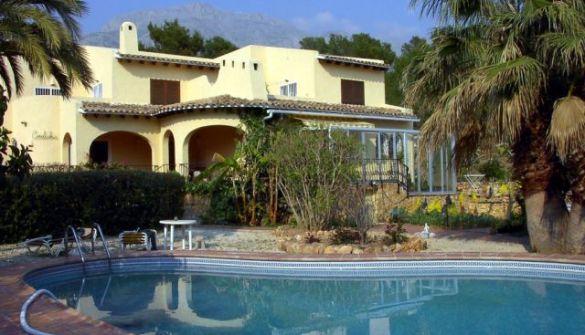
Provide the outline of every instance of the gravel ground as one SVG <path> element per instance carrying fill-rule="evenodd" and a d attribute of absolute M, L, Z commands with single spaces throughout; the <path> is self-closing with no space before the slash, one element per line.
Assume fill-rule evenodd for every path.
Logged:
<path fill-rule="evenodd" d="M 476 229 L 474 230 L 437 232 L 437 236 L 428 240 L 428 249 L 424 252 L 458 252 L 462 251 L 473 252 L 528 252 L 528 242 L 526 237 L 515 237 L 507 235 L 490 235 L 486 229 Z M 206 226 L 194 229 L 193 234 L 194 239 L 199 236 L 204 238 L 206 248 L 213 250 L 238 251 L 274 252 L 282 252 L 277 249 L 276 239 L 270 229 L 254 229 Z M 29 255 L 26 249 L 15 244 L 0 245 L 0 267 L 20 263 L 37 262 L 52 256 L 47 254 L 37 255 Z M 109 236 L 108 242 L 113 252 L 119 251 L 117 239 Z M 182 248 L 179 231 L 175 240 L 175 248 Z M 159 248 L 162 248 L 162 232 L 159 232 L 158 237 Z M 411 234 L 419 230 L 419 227 L 410 227 L 408 230 Z"/>

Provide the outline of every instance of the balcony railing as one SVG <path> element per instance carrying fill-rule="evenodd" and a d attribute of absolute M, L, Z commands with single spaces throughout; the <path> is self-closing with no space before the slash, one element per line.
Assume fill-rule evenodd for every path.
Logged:
<path fill-rule="evenodd" d="M 397 184 L 405 190 L 408 191 L 409 179 L 409 168 L 402 161 L 395 159 L 362 159 L 359 168 L 360 177 L 363 182 L 367 182 L 375 185 L 382 184 Z"/>

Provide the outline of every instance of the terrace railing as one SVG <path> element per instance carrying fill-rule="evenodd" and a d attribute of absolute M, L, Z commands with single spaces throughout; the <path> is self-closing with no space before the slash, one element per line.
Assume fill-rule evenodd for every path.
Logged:
<path fill-rule="evenodd" d="M 385 184 L 396 184 L 400 187 L 408 192 L 409 178 L 409 168 L 402 161 L 395 159 L 362 159 L 360 163 L 359 170 L 361 180 L 374 185 Z"/>

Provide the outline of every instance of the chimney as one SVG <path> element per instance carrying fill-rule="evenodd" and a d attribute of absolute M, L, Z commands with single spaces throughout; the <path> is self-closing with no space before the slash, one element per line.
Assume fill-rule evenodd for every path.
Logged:
<path fill-rule="evenodd" d="M 131 22 L 123 22 L 120 27 L 119 44 L 119 52 L 122 54 L 134 54 L 138 52 L 138 42 L 136 25 Z"/>

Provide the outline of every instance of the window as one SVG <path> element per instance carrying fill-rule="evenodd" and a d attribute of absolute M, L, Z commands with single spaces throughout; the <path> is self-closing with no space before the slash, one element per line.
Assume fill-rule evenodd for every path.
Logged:
<path fill-rule="evenodd" d="M 285 96 L 296 97 L 297 95 L 297 83 L 295 82 L 293 83 L 286 83 L 280 86 L 280 95 Z"/>
<path fill-rule="evenodd" d="M 158 105 L 166 105 L 180 102 L 180 81 L 175 81 L 159 80 L 151 79 L 150 85 L 151 87 L 151 104 Z"/>
<path fill-rule="evenodd" d="M 63 94 L 62 93 L 61 89 L 52 87 L 35 87 L 34 90 L 34 95 L 39 96 L 60 96 Z"/>
<path fill-rule="evenodd" d="M 407 181 L 410 194 L 453 194 L 456 190 L 456 174 L 454 162 L 453 149 L 455 144 L 454 139 L 432 152 L 427 152 L 424 159 L 419 158 L 418 145 L 418 131 L 403 129 L 369 129 L 345 128 L 349 136 L 355 138 L 357 142 L 361 144 L 363 152 L 363 160 L 359 170 L 363 178 L 371 181 L 382 180 L 388 181 L 399 180 L 398 176 L 407 173 Z"/>
<path fill-rule="evenodd" d="M 93 91 L 93 97 L 96 98 L 102 98 L 103 96 L 103 84 L 101 83 L 97 83 L 99 84 L 94 85 L 92 89 Z"/>
<path fill-rule="evenodd" d="M 364 92 L 364 82 L 362 81 L 345 80 L 341 80 L 341 104 L 365 105 Z"/>

